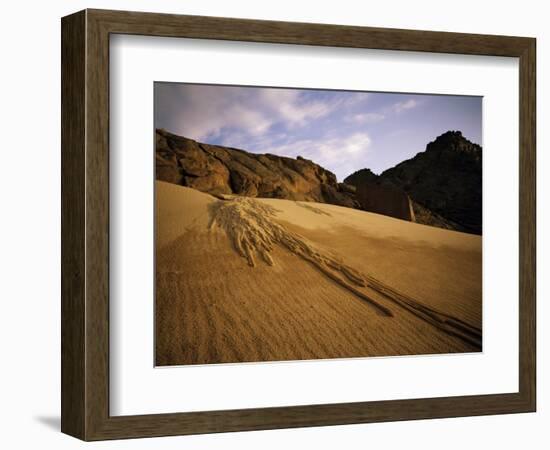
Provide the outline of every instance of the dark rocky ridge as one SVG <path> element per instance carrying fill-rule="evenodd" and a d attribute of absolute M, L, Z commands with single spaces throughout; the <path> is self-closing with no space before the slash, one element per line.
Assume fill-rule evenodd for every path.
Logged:
<path fill-rule="evenodd" d="M 357 171 L 347 177 L 344 181 L 346 183 L 355 186 L 364 184 L 369 183 L 377 183 L 379 180 L 379 176 L 375 174 L 368 168 L 364 168 Z"/>
<path fill-rule="evenodd" d="M 362 185 L 380 185 L 393 186 L 403 190 L 411 199 L 417 222 L 435 226 L 478 234 L 482 234 L 482 150 L 480 146 L 471 142 L 462 136 L 461 131 L 448 131 L 428 144 L 425 151 L 419 153 L 411 159 L 402 162 L 378 176 L 364 169 L 346 177 L 345 182 L 354 185 L 357 189 Z"/>
<path fill-rule="evenodd" d="M 482 234 L 482 148 L 463 137 L 461 131 L 450 131 L 443 134 L 428 144 L 425 151 L 418 154 L 413 158 L 403 162 L 381 174 L 383 179 L 401 187 L 414 201 L 448 221 L 457 225 L 464 231 L 478 234 Z"/>

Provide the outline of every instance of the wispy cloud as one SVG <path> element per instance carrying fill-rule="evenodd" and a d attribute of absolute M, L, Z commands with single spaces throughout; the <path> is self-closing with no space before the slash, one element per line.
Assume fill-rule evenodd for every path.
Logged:
<path fill-rule="evenodd" d="M 284 122 L 288 125 L 305 125 L 308 121 L 326 116 L 334 110 L 336 106 L 335 102 L 327 101 L 308 100 L 303 98 L 300 91 L 296 90 L 264 89 L 259 92 L 259 97 L 255 106 L 260 108 L 265 107 L 269 112 L 273 113 L 275 121 L 279 120 Z"/>
<path fill-rule="evenodd" d="M 414 99 L 410 99 L 396 103 L 392 106 L 392 110 L 396 113 L 400 113 L 407 110 L 412 109 L 418 106 L 418 101 Z"/>
<path fill-rule="evenodd" d="M 370 124 L 379 122 L 385 119 L 385 115 L 381 113 L 370 112 L 368 113 L 358 113 L 346 116 L 346 122 L 352 122 L 358 124 Z"/>
<path fill-rule="evenodd" d="M 178 85 L 160 84 L 157 88 L 155 100 L 158 112 L 156 117 L 163 123 L 163 115 L 171 131 L 199 140 L 219 136 L 224 129 L 236 128 L 241 129 L 252 135 L 258 135 L 267 131 L 273 125 L 273 118 L 263 109 L 249 107 L 251 96 L 254 92 L 234 87 L 223 87 L 223 96 L 218 89 L 208 89 L 208 86 L 196 85 Z"/>
<path fill-rule="evenodd" d="M 348 136 L 334 137 L 330 137 L 323 135 L 315 139 L 290 140 L 286 143 L 275 146 L 266 146 L 260 151 L 263 153 L 269 153 L 282 156 L 296 157 L 299 156 L 312 160 L 316 163 L 336 173 L 340 181 L 344 177 L 355 171 L 357 167 L 366 157 L 371 148 L 372 140 L 368 133 L 364 132 L 359 132 Z"/>
<path fill-rule="evenodd" d="M 272 153 L 289 157 L 303 156 L 334 172 L 340 181 L 355 170 L 367 167 L 379 172 L 422 150 L 428 142 L 449 129 L 461 129 L 466 136 L 470 130 L 474 140 L 481 141 L 481 100 L 472 97 L 379 93 L 301 89 L 262 88 L 230 86 L 169 83 L 156 83 L 155 88 L 155 126 L 201 142 L 229 146 L 257 153 Z M 422 114 L 409 114 L 413 109 L 422 107 Z"/>
<path fill-rule="evenodd" d="M 224 133 L 234 133 L 235 130 L 254 136 L 262 134 L 275 126 L 291 129 L 306 126 L 311 122 L 328 116 L 336 111 L 351 107 L 365 100 L 368 95 L 364 93 L 347 93 L 346 95 L 336 92 L 320 95 L 315 91 L 269 88 L 258 89 L 224 86 L 186 85 L 174 85 L 163 83 L 156 86 L 157 121 L 169 123 L 171 131 L 199 140 L 218 137 Z"/>

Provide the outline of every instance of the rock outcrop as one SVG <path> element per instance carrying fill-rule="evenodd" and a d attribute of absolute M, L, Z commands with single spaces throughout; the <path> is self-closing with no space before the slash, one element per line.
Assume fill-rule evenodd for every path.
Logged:
<path fill-rule="evenodd" d="M 388 170 L 379 175 L 366 168 L 352 174 L 339 184 L 335 175 L 312 161 L 300 157 L 292 158 L 268 154 L 257 154 L 238 149 L 202 143 L 158 129 L 156 133 L 156 179 L 194 188 L 213 195 L 230 194 L 252 197 L 263 197 L 327 203 L 364 210 L 429 225 L 455 230 L 481 234 L 482 224 L 481 147 L 465 139 L 459 131 L 448 131 L 426 146 L 426 150 Z"/>
<path fill-rule="evenodd" d="M 463 137 L 460 131 L 450 131 L 443 134 L 428 144 L 425 151 L 417 154 L 414 158 L 404 161 L 393 168 L 387 170 L 380 175 L 383 180 L 401 188 L 410 196 L 412 200 L 448 222 L 457 225 L 456 229 L 477 234 L 482 234 L 482 148 Z"/>
<path fill-rule="evenodd" d="M 374 182 L 357 182 L 356 191 L 356 198 L 360 205 L 361 209 L 368 211 L 393 217 L 409 221 L 415 222 L 415 215 L 412 202 L 407 194 L 401 189 L 394 186 L 381 184 Z"/>
<path fill-rule="evenodd" d="M 378 176 L 374 174 L 368 169 L 362 169 L 347 177 L 344 182 L 354 185 L 358 191 L 374 191 L 373 186 L 391 186 L 399 190 L 410 198 L 416 222 L 439 227 L 478 234 L 482 234 L 482 175 L 481 171 L 482 151 L 480 146 L 467 140 L 460 131 L 448 131 L 428 144 L 425 151 L 419 153 L 413 158 L 402 162 Z M 362 207 L 368 210 L 369 205 L 358 195 Z"/>
<path fill-rule="evenodd" d="M 276 198 L 327 203 L 354 208 L 358 208 L 359 204 L 355 198 L 354 188 L 338 182 L 334 174 L 311 161 L 300 157 L 295 159 L 268 154 L 256 154 L 233 148 L 205 144 L 158 129 L 156 133 L 156 179 L 194 188 L 201 191 L 216 195 L 223 194 L 233 194 L 252 197 Z"/>
<path fill-rule="evenodd" d="M 370 183 L 378 183 L 379 179 L 378 175 L 374 174 L 370 169 L 366 168 L 357 171 L 345 178 L 344 182 L 349 185 L 356 186 L 362 185 Z"/>

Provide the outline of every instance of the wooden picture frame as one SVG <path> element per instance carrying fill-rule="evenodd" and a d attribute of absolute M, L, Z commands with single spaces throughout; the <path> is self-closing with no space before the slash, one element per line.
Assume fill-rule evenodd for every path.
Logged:
<path fill-rule="evenodd" d="M 99 10 L 87 10 L 62 18 L 62 364 L 62 432 L 86 440 L 129 438 L 389 421 L 526 412 L 536 411 L 535 252 L 536 237 L 535 186 L 536 153 L 535 94 L 535 39 L 528 38 L 344 26 Z M 392 50 L 519 57 L 520 93 L 519 110 L 520 124 L 519 155 L 520 165 L 519 218 L 519 393 L 281 407 L 129 416 L 109 416 L 109 36 L 116 33 L 140 35 Z"/>

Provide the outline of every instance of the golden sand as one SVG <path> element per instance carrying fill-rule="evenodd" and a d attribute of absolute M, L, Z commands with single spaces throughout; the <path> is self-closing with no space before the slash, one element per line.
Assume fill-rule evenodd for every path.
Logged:
<path fill-rule="evenodd" d="M 191 189 L 157 181 L 156 363 L 160 365 L 418 354 L 480 351 L 481 347 L 481 237 L 421 225 L 366 212 L 331 205 L 284 200 L 229 197 L 219 199 Z"/>

